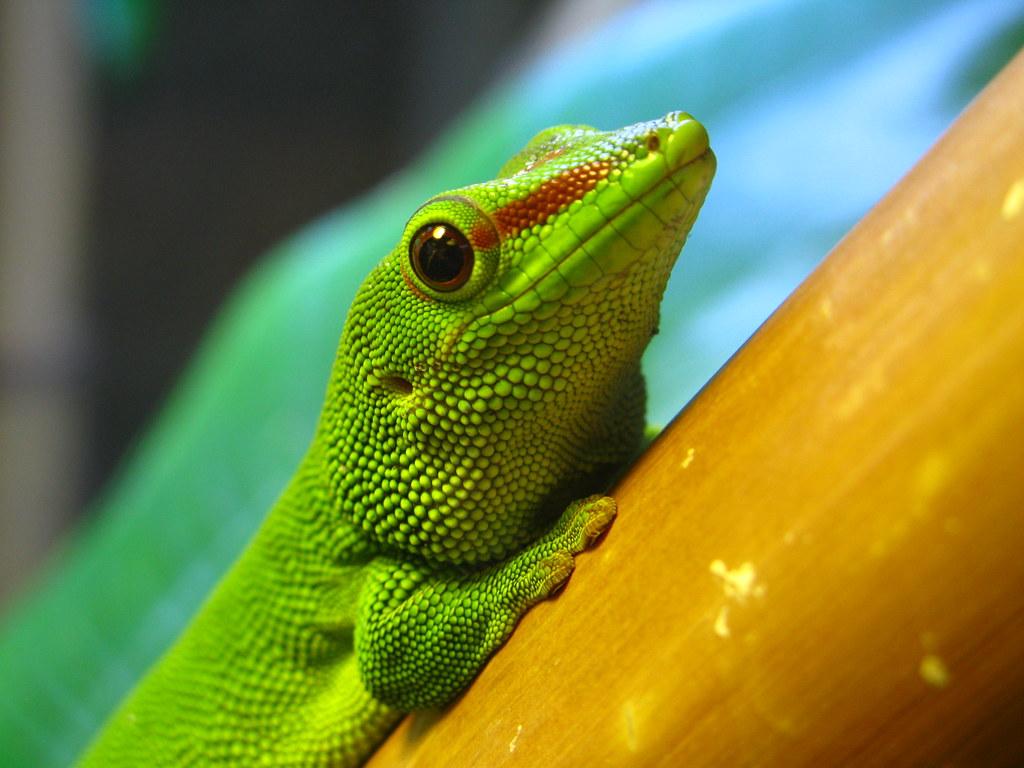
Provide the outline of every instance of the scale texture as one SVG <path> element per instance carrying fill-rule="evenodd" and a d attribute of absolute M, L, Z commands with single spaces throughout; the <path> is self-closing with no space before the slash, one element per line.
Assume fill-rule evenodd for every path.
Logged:
<path fill-rule="evenodd" d="M 469 683 L 529 607 L 558 589 L 572 572 L 574 555 L 591 545 L 613 520 L 616 503 L 599 492 L 608 473 L 637 454 L 644 433 L 644 387 L 638 361 L 658 325 L 659 305 L 668 277 L 710 184 L 716 166 L 704 128 L 685 113 L 606 132 L 580 126 L 561 126 L 541 132 L 490 181 L 437 195 L 413 212 L 397 245 L 366 278 L 349 311 L 315 435 L 303 461 L 254 538 L 178 641 L 122 704 L 81 762 L 88 766 L 292 765 L 345 766 L 362 762 L 405 712 L 447 703 Z"/>

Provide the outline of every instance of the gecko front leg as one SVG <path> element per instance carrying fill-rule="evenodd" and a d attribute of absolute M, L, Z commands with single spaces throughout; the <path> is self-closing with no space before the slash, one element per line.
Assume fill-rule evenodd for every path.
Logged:
<path fill-rule="evenodd" d="M 362 681 L 377 700 L 406 711 L 444 705 L 472 680 L 489 657 L 509 636 L 520 617 L 533 605 L 554 593 L 572 573 L 575 555 L 590 546 L 610 524 L 617 510 L 613 498 L 605 496 L 593 496 L 572 502 L 549 532 L 505 561 L 474 573 L 452 569 L 434 570 L 420 564 L 387 557 L 373 561 L 364 587 L 356 631 L 356 651 Z"/>

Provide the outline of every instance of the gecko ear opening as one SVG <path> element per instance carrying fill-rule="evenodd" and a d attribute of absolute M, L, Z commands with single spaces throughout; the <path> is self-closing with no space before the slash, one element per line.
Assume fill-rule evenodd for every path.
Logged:
<path fill-rule="evenodd" d="M 388 390 L 400 395 L 406 395 L 411 394 L 413 390 L 413 386 L 411 382 L 403 377 L 395 375 L 383 376 L 380 381 L 383 387 Z"/>

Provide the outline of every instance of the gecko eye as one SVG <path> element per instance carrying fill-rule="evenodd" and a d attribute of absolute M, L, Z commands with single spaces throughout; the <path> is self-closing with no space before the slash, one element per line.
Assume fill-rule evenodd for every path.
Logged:
<path fill-rule="evenodd" d="M 424 226 L 418 230 L 410 242 L 410 260 L 414 270 L 421 280 L 431 288 L 440 292 L 454 291 L 464 285 L 471 277 L 474 261 L 474 251 L 465 235 L 453 226 L 442 223 L 432 223 Z"/>

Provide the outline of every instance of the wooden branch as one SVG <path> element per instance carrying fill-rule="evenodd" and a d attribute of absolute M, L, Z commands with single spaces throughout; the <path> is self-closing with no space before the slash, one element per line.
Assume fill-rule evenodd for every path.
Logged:
<path fill-rule="evenodd" d="M 374 766 L 864 765 L 1017 764 L 1024 762 L 1024 55 L 1018 55 L 906 178 L 864 219 L 683 412 L 617 488 L 620 516 L 598 549 L 579 558 L 576 574 L 559 598 L 535 607 L 465 695 L 444 713 L 408 718 L 370 763 Z"/>

